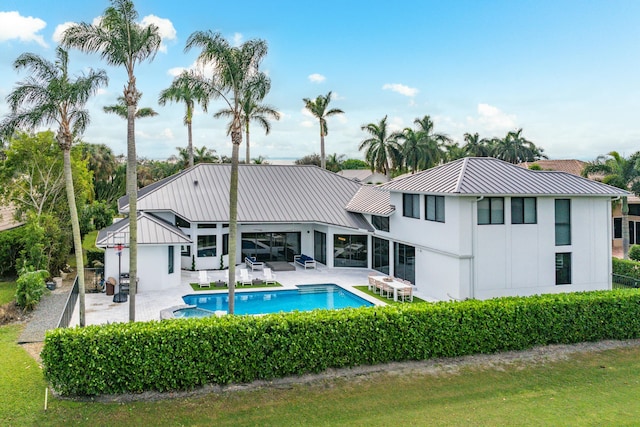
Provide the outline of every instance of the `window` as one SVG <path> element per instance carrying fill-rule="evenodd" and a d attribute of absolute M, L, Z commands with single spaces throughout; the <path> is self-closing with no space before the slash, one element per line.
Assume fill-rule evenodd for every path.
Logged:
<path fill-rule="evenodd" d="M 537 224 L 537 217 L 536 198 L 530 197 L 522 198 L 524 197 L 515 197 L 511 199 L 511 224 Z"/>
<path fill-rule="evenodd" d="M 570 199 L 555 199 L 555 242 L 556 246 L 569 245 L 571 244 L 571 210 Z"/>
<path fill-rule="evenodd" d="M 191 228 L 191 224 L 183 219 L 177 216 L 175 218 L 175 224 L 177 227 L 186 228 Z"/>
<path fill-rule="evenodd" d="M 571 253 L 556 253 L 555 261 L 556 263 L 556 285 L 571 284 Z"/>
<path fill-rule="evenodd" d="M 191 255 L 191 245 L 189 244 L 185 245 L 181 245 L 181 256 L 186 256 L 190 257 Z M 187 235 L 188 238 L 190 238 L 190 235 Z"/>
<path fill-rule="evenodd" d="M 403 216 L 411 218 L 418 218 L 418 220 L 420 216 L 419 211 L 419 195 L 415 194 L 403 194 Z"/>
<path fill-rule="evenodd" d="M 373 247 L 372 256 L 372 268 L 384 274 L 389 274 L 389 241 L 384 239 L 373 237 L 372 242 Z"/>
<path fill-rule="evenodd" d="M 415 247 L 398 243 L 394 243 L 394 274 L 395 276 L 409 281 L 415 284 Z"/>
<path fill-rule="evenodd" d="M 444 196 L 440 196 L 427 195 L 425 198 L 425 216 L 426 220 L 440 222 L 445 222 L 445 200 Z"/>
<path fill-rule="evenodd" d="M 478 223 L 479 225 L 494 224 L 504 224 L 504 198 L 500 197 L 486 197 L 477 202 L 477 209 Z"/>
<path fill-rule="evenodd" d="M 228 255 L 229 251 L 229 234 L 223 234 L 222 237 L 222 243 L 223 247 L 222 251 L 222 255 Z"/>
<path fill-rule="evenodd" d="M 389 217 L 384 217 L 380 216 L 372 215 L 372 224 L 377 230 L 389 232 L 390 231 L 389 224 Z"/>
<path fill-rule="evenodd" d="M 198 246 L 198 257 L 212 257 L 216 256 L 216 235 L 204 235 L 202 236 L 198 236 L 197 242 Z"/>
<path fill-rule="evenodd" d="M 342 235 L 336 234 L 334 237 L 334 267 L 358 267 L 367 268 L 368 252 L 367 241 L 368 239 L 366 235 Z"/>
<path fill-rule="evenodd" d="M 198 224 L 197 227 L 199 229 L 213 229 L 217 228 L 217 224 L 213 223 L 200 223 L 202 224 Z"/>
<path fill-rule="evenodd" d="M 628 208 L 629 210 L 628 215 L 636 216 L 640 216 L 640 204 L 632 203 L 634 204 L 628 204 Z"/>
<path fill-rule="evenodd" d="M 614 218 L 613 220 L 614 238 L 618 239 L 622 238 L 622 218 Z"/>
<path fill-rule="evenodd" d="M 174 246 L 168 246 L 168 273 L 173 275 L 174 271 Z"/>

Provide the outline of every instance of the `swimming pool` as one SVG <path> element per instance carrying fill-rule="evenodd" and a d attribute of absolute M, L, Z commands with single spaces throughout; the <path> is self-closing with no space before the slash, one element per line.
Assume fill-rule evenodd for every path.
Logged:
<path fill-rule="evenodd" d="M 251 292 L 235 292 L 235 314 L 261 314 L 296 311 L 308 311 L 316 309 L 339 309 L 351 307 L 370 307 L 374 304 L 334 284 L 324 284 L 320 285 L 299 285 L 298 289 L 290 290 L 261 291 Z M 214 313 L 228 310 L 228 293 L 219 293 L 217 294 L 190 294 L 182 297 L 185 304 L 196 306 L 199 310 L 191 310 L 189 314 L 182 317 L 200 317 L 210 315 Z"/>

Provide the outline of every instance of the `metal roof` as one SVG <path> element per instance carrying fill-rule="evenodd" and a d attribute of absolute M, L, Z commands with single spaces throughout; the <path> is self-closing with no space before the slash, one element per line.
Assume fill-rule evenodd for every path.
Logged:
<path fill-rule="evenodd" d="M 356 182 L 315 166 L 287 165 L 239 165 L 238 190 L 238 223 L 302 223 L 307 222 L 322 223 L 358 229 L 370 229 L 370 226 L 361 214 L 349 212 L 344 208 L 362 185 Z M 229 198 L 230 164 L 199 164 L 162 181 L 139 190 L 137 208 L 141 211 L 171 211 L 190 222 L 229 222 Z M 128 211 L 128 201 L 126 196 L 120 199 L 121 211 Z"/>
<path fill-rule="evenodd" d="M 145 245 L 184 244 L 192 243 L 191 239 L 176 227 L 153 215 L 145 213 L 139 213 L 137 218 L 138 232 L 138 244 Z M 98 235 L 96 241 L 96 246 L 101 247 L 108 247 L 117 244 L 128 244 L 129 236 L 129 218 L 125 218 L 101 230 Z"/>
<path fill-rule="evenodd" d="M 527 169 L 490 157 L 467 157 L 383 184 L 379 187 L 392 191 L 423 193 L 473 195 L 542 195 L 583 196 L 623 196 L 632 194 L 627 191 L 585 178 L 563 172 L 551 171 L 536 171 Z"/>
<path fill-rule="evenodd" d="M 347 211 L 364 213 L 382 216 L 390 216 L 396 208 L 390 204 L 390 192 L 374 186 L 363 186 L 360 189 L 347 205 L 346 207 Z"/>

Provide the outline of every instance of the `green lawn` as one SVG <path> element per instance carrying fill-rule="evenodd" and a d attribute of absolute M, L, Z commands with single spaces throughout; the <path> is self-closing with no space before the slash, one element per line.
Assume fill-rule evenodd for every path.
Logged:
<path fill-rule="evenodd" d="M 421 373 L 376 375 L 371 378 L 329 379 L 307 385 L 296 385 L 150 402 L 114 403 L 77 402 L 50 398 L 48 412 L 44 412 L 44 381 L 39 367 L 15 341 L 23 326 L 0 326 L 0 352 L 3 361 L 0 371 L 0 425 L 85 425 L 90 426 L 113 425 L 220 425 L 238 426 L 261 425 L 348 425 L 352 426 L 431 425 L 635 425 L 640 415 L 637 397 L 640 393 L 640 348 L 621 349 L 569 356 L 566 360 L 527 365 L 523 362 L 491 368 L 465 368 L 458 372 L 434 374 Z"/>
<path fill-rule="evenodd" d="M 6 304 L 14 300 L 15 298 L 16 286 L 15 282 L 4 281 L 0 281 L 0 305 Z"/>

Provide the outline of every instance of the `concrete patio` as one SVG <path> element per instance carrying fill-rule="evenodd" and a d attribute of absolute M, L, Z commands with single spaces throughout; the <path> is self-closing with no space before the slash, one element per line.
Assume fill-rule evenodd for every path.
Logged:
<path fill-rule="evenodd" d="M 378 305 L 385 304 L 351 287 L 356 286 L 365 286 L 368 282 L 368 275 L 373 271 L 368 269 L 347 268 L 328 268 L 320 265 L 315 269 L 303 269 L 298 267 L 293 271 L 281 271 L 275 272 L 277 280 L 284 288 L 291 288 L 301 284 L 320 284 L 333 283 L 349 289 L 354 293 L 371 302 Z M 193 293 L 190 283 L 198 283 L 198 271 L 181 271 L 181 283 L 179 287 L 154 291 L 144 291 L 136 294 L 136 321 L 159 320 L 161 310 L 171 307 L 184 304 L 182 296 Z M 86 325 L 102 324 L 120 322 L 129 322 L 129 301 L 122 303 L 113 303 L 113 297 L 102 293 L 87 293 L 85 297 L 85 309 Z M 211 281 L 222 280 L 227 274 L 227 270 L 209 270 L 208 277 Z M 78 304 L 76 308 L 70 326 L 77 326 L 79 322 Z M 244 289 L 239 285 L 235 290 L 248 292 L 264 290 L 269 288 Z M 435 300 L 414 290 L 414 295 L 428 301 Z M 227 289 L 212 287 L 210 292 L 226 292 Z M 258 271 L 253 272 L 249 271 L 256 278 L 262 277 L 262 273 Z"/>

